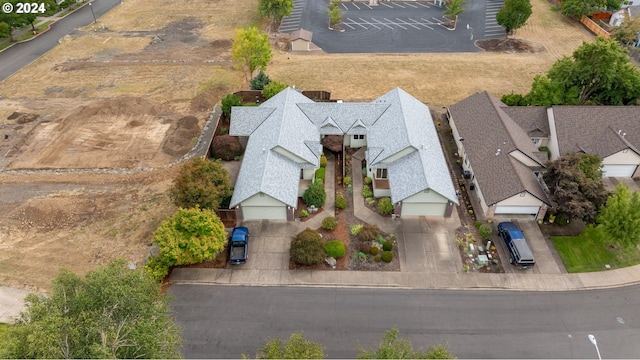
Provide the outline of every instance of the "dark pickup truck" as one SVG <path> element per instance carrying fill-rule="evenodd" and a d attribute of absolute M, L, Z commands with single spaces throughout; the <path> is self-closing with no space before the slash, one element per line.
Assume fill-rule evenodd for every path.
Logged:
<path fill-rule="evenodd" d="M 242 264 L 247 262 L 248 256 L 248 248 L 249 232 L 246 227 L 235 227 L 232 232 L 229 247 L 230 254 L 229 259 L 230 264 Z"/>

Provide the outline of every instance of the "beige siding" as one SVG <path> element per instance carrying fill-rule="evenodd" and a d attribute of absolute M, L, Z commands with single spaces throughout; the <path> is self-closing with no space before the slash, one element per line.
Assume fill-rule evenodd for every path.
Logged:
<path fill-rule="evenodd" d="M 279 146 L 275 146 L 272 150 L 298 163 L 308 163 L 307 161 L 302 158 L 283 148 Z"/>
<path fill-rule="evenodd" d="M 498 206 L 542 206 L 543 202 L 538 199 L 527 192 L 525 192 L 524 195 L 518 194 L 497 203 Z"/>
<path fill-rule="evenodd" d="M 278 200 L 268 195 L 261 193 L 259 193 L 247 199 L 240 204 L 243 206 L 285 206 L 285 204 Z"/>
<path fill-rule="evenodd" d="M 291 42 L 291 47 L 292 51 L 309 51 L 310 47 L 310 42 L 302 39 L 298 39 Z"/>
<path fill-rule="evenodd" d="M 416 151 L 416 149 L 412 147 L 409 147 L 397 152 L 381 161 L 384 163 L 390 163 L 399 159 L 415 151 Z"/>
<path fill-rule="evenodd" d="M 406 203 L 422 203 L 426 202 L 433 203 L 448 203 L 449 201 L 448 199 L 436 192 L 429 189 L 422 191 L 417 193 L 403 200 L 403 204 Z"/>
<path fill-rule="evenodd" d="M 628 165 L 633 164 L 635 165 L 640 164 L 640 156 L 630 149 L 626 149 L 611 155 L 603 159 L 603 165 L 626 164 Z"/>

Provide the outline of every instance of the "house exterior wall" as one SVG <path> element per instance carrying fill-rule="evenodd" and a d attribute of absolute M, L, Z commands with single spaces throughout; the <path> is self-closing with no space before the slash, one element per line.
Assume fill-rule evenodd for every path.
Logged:
<path fill-rule="evenodd" d="M 636 165 L 640 164 L 640 157 L 637 153 L 630 149 L 625 149 L 609 156 L 603 158 L 603 165 L 625 164 L 629 165 L 631 164 Z"/>
<path fill-rule="evenodd" d="M 496 204 L 498 206 L 540 206 L 544 203 L 538 199 L 527 192 L 525 192 L 523 197 L 521 192 L 521 194 L 517 194 L 511 197 L 501 201 Z"/>
<path fill-rule="evenodd" d="M 291 42 L 291 47 L 292 51 L 309 51 L 310 47 L 310 42 L 307 41 L 302 39 L 296 39 Z"/>
<path fill-rule="evenodd" d="M 417 193 L 403 200 L 402 205 L 401 216 L 445 216 L 447 208 L 450 204 L 449 200 L 438 193 L 429 189 Z"/>
<path fill-rule="evenodd" d="M 315 171 L 318 169 L 302 169 L 302 179 L 307 180 L 313 180 L 315 175 Z"/>
<path fill-rule="evenodd" d="M 550 135 L 549 142 L 547 146 L 550 150 L 551 156 L 550 160 L 555 160 L 560 157 L 558 140 L 554 116 L 552 108 L 547 108 L 547 116 L 549 121 Z"/>
<path fill-rule="evenodd" d="M 364 139 L 354 139 L 354 136 L 356 135 L 346 135 L 345 138 L 350 138 L 349 144 L 348 145 L 353 148 L 357 148 L 362 147 L 367 145 L 366 139 L 366 135 L 365 134 Z"/>
<path fill-rule="evenodd" d="M 431 189 L 426 189 L 415 194 L 403 200 L 403 203 L 419 203 L 423 202 L 436 203 L 448 203 L 449 200 L 435 191 L 429 190 Z"/>
<path fill-rule="evenodd" d="M 284 206 L 287 205 L 278 200 L 270 196 L 263 193 L 259 193 L 250 197 L 242 202 L 241 204 L 244 208 L 244 206 Z"/>
<path fill-rule="evenodd" d="M 534 144 L 537 148 L 542 147 L 548 147 L 549 142 L 549 138 L 547 137 L 533 137 L 531 138 Z"/>
<path fill-rule="evenodd" d="M 397 152 L 381 161 L 381 162 L 386 163 L 390 163 L 399 159 L 415 151 L 416 151 L 416 149 L 412 147 L 408 147 L 398 152 Z"/>
<path fill-rule="evenodd" d="M 533 167 L 538 166 L 540 165 L 537 163 L 532 159 L 525 155 L 520 151 L 516 150 L 509 153 L 509 155 L 513 157 L 525 165 L 529 167 Z"/>
<path fill-rule="evenodd" d="M 283 148 L 279 146 L 275 146 L 272 150 L 298 163 L 307 163 L 307 161 L 302 158 Z"/>

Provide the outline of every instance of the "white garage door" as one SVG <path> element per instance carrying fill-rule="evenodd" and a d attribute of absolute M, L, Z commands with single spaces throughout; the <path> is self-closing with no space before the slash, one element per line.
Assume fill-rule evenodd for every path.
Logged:
<path fill-rule="evenodd" d="M 638 165 L 604 165 L 602 169 L 603 171 L 603 176 L 608 177 L 632 177 Z"/>
<path fill-rule="evenodd" d="M 242 208 L 244 220 L 268 219 L 269 220 L 286 220 L 286 206 L 246 206 Z"/>
<path fill-rule="evenodd" d="M 444 216 L 447 204 L 448 203 L 402 203 L 401 216 Z"/>
<path fill-rule="evenodd" d="M 537 215 L 539 210 L 539 206 L 497 206 L 496 209 L 495 214 L 526 214 Z"/>

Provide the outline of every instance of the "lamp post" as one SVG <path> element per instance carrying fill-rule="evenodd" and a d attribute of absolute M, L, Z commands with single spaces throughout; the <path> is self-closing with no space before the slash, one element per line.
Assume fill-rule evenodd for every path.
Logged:
<path fill-rule="evenodd" d="M 470 30 L 470 40 L 473 40 L 473 29 L 468 23 L 466 27 L 468 27 L 466 28 Z"/>
<path fill-rule="evenodd" d="M 597 343 L 597 341 L 594 335 L 590 334 L 589 333 L 588 337 L 590 341 L 595 347 L 597 352 L 598 358 L 599 360 L 603 359 L 601 357 Z"/>
<path fill-rule="evenodd" d="M 97 22 L 94 11 L 93 12 L 92 4 L 90 1 L 89 4 L 88 4 L 90 8 L 94 21 L 94 23 L 98 23 Z"/>

